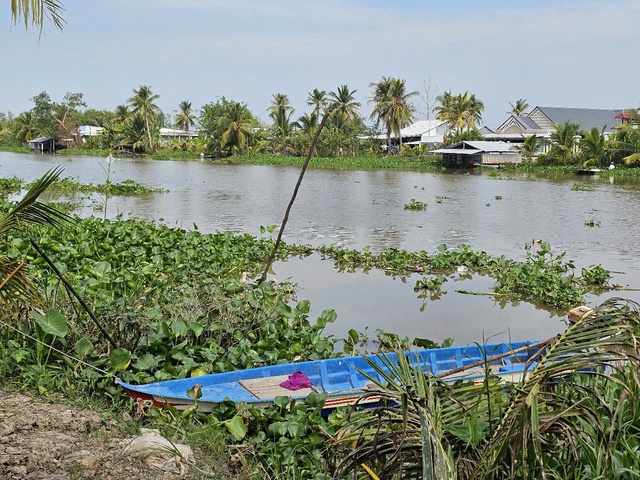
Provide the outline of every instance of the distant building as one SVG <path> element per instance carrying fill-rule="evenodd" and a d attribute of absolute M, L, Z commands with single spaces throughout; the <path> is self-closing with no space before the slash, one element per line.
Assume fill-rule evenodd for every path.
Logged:
<path fill-rule="evenodd" d="M 531 112 L 520 115 L 511 115 L 494 131 L 485 128 L 484 139 L 490 141 L 501 141 L 516 144 L 522 144 L 525 139 L 534 135 L 548 141 L 555 130 L 555 124 L 563 124 L 568 121 L 578 125 L 580 131 L 590 130 L 594 127 L 603 132 L 606 138 L 616 130 L 624 121 L 622 109 L 591 109 L 581 108 L 547 107 L 536 106 Z M 537 153 L 547 153 L 551 146 L 550 142 L 541 142 L 541 150 Z"/>
<path fill-rule="evenodd" d="M 55 153 L 55 151 L 65 148 L 65 145 L 61 145 L 57 144 L 55 138 L 51 136 L 45 136 L 34 139 L 28 141 L 28 145 L 30 149 L 40 153 Z"/>
<path fill-rule="evenodd" d="M 442 145 L 448 129 L 447 123 L 439 120 L 421 120 L 401 129 L 400 134 L 403 144 L 408 145 L 423 145 L 430 149 Z M 373 138 L 386 141 L 387 137 L 386 132 L 373 137 Z M 391 138 L 392 144 L 399 144 L 398 136 L 392 133 Z M 363 138 L 370 138 L 372 137 L 360 137 Z"/>
<path fill-rule="evenodd" d="M 168 128 L 160 128 L 161 144 L 168 144 L 176 140 L 180 142 L 198 137 L 200 132 L 193 130 L 187 130 Z"/>
<path fill-rule="evenodd" d="M 494 141 L 463 141 L 441 149 L 436 150 L 434 152 L 442 155 L 443 163 L 446 167 L 463 168 L 467 168 L 477 166 L 498 166 L 508 164 L 517 164 L 521 163 L 521 155 L 515 146 L 506 142 Z"/>
<path fill-rule="evenodd" d="M 533 135 L 548 137 L 555 131 L 555 125 L 568 122 L 578 124 L 580 131 L 590 130 L 594 127 L 608 135 L 615 132 L 615 128 L 623 122 L 622 116 L 623 110 L 619 109 L 597 109 L 550 107 L 543 107 L 537 106 L 529 113 L 522 115 L 511 115 L 494 131 L 493 136 L 520 135 L 529 136 Z"/>

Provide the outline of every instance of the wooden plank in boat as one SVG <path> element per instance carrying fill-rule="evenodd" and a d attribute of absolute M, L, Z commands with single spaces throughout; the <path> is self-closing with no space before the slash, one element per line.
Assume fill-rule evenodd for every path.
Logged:
<path fill-rule="evenodd" d="M 281 383 L 289 379 L 290 375 L 282 375 L 278 376 L 264 377 L 259 378 L 240 380 L 239 383 L 254 396 L 259 399 L 267 399 L 274 398 L 277 396 L 306 396 L 314 390 L 313 388 L 305 388 L 298 390 L 290 390 L 280 386 Z"/>

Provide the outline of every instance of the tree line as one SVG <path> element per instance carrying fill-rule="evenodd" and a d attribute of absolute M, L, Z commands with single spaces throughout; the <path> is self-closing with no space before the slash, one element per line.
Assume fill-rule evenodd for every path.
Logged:
<path fill-rule="evenodd" d="M 274 93 L 268 110 L 269 123 L 262 122 L 245 103 L 224 98 L 205 104 L 198 112 L 188 100 L 181 101 L 173 117 L 164 113 L 157 104 L 160 97 L 146 84 L 133 89 L 132 96 L 112 111 L 88 108 L 82 93 L 70 91 L 57 103 L 44 91 L 32 97 L 33 108 L 16 116 L 9 112 L 0 112 L 0 147 L 22 147 L 32 139 L 49 136 L 64 141 L 68 147 L 94 149 L 126 149 L 138 153 L 152 153 L 162 149 L 185 151 L 215 156 L 255 153 L 306 155 L 324 113 L 331 112 L 316 147 L 316 155 L 328 157 L 374 153 L 424 153 L 424 148 L 408 148 L 402 144 L 401 129 L 409 125 L 416 119 L 417 109 L 412 101 L 420 92 L 407 90 L 405 79 L 384 76 L 377 82 L 371 82 L 368 103 L 373 109 L 367 120 L 361 113 L 362 104 L 355 99 L 356 91 L 345 84 L 330 92 L 315 88 L 308 93 L 306 103 L 310 110 L 295 118 L 295 110 L 286 94 Z M 640 162 L 640 134 L 637 110 L 628 109 L 629 120 L 614 135 L 606 136 L 603 130 L 580 131 L 579 125 L 569 122 L 557 125 L 549 139 L 534 135 L 518 146 L 524 161 L 547 165 L 572 164 L 597 167 L 612 163 L 634 166 Z M 484 103 L 473 94 L 466 92 L 455 94 L 448 90 L 435 98 L 435 118 L 447 124 L 446 145 L 462 140 L 482 140 L 483 136 L 478 130 L 484 108 Z M 177 140 L 162 140 L 160 133 L 162 127 L 198 132 L 198 136 L 187 140 L 176 134 Z M 78 129 L 81 124 L 102 127 L 101 133 L 83 140 Z M 521 115 L 529 106 L 525 98 L 511 104 L 511 113 Z M 384 146 L 378 139 L 380 135 L 385 136 Z"/>
<path fill-rule="evenodd" d="M 157 104 L 160 97 L 147 85 L 140 85 L 128 100 L 111 111 L 88 108 L 81 92 L 68 92 L 60 102 L 54 102 L 46 91 L 31 98 L 33 108 L 16 116 L 9 112 L 0 112 L 0 146 L 21 146 L 35 138 L 49 136 L 66 140 L 73 147 L 113 149 L 124 144 L 136 152 L 153 152 L 160 148 L 160 128 L 165 127 L 189 131 L 197 129 L 200 135 L 192 141 L 175 143 L 172 148 L 225 155 L 250 152 L 304 155 L 324 113 L 331 112 L 322 138 L 317 147 L 319 154 L 330 156 L 362 153 L 363 149 L 379 148 L 379 142 L 363 142 L 362 139 L 385 132 L 389 152 L 393 136 L 399 138 L 401 129 L 413 122 L 416 117 L 416 106 L 411 101 L 419 92 L 406 90 L 406 80 L 392 77 L 383 77 L 379 82 L 370 83 L 371 95 L 368 103 L 372 105 L 371 125 L 367 126 L 360 110 L 362 106 L 355 98 L 356 91 L 343 84 L 334 91 L 314 89 L 309 93 L 306 102 L 311 109 L 295 119 L 295 110 L 286 94 L 280 93 L 273 94 L 268 112 L 270 124 L 266 124 L 250 111 L 245 103 L 221 97 L 215 102 L 208 102 L 198 112 L 189 101 L 181 101 L 173 118 L 163 112 Z M 435 109 L 437 117 L 455 126 L 455 134 L 474 127 L 481 118 L 483 104 L 467 93 L 454 96 L 449 92 L 437 99 L 442 103 Z M 102 126 L 102 133 L 82 144 L 77 130 L 80 125 Z"/>

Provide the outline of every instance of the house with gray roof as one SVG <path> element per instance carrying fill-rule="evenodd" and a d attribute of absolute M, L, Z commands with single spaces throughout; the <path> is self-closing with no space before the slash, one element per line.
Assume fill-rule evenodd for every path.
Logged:
<path fill-rule="evenodd" d="M 516 164 L 521 163 L 521 155 L 515 146 L 507 142 L 493 141 L 462 141 L 445 148 L 435 150 L 435 153 L 441 154 L 443 159 L 443 164 L 447 167 L 459 167 L 466 168 L 476 166 L 498 166 L 508 164 Z"/>
<path fill-rule="evenodd" d="M 605 137 L 611 135 L 624 121 L 621 109 L 596 109 L 536 106 L 531 112 L 520 115 L 510 115 L 495 131 L 485 134 L 485 140 L 496 141 L 504 141 L 515 144 L 522 144 L 526 138 L 533 136 L 548 140 L 555 129 L 555 125 L 569 122 L 579 125 L 579 132 L 596 128 L 604 133 Z M 552 145 L 548 141 L 542 143 L 538 153 L 547 153 Z"/>
<path fill-rule="evenodd" d="M 608 135 L 614 132 L 616 127 L 622 123 L 620 116 L 622 109 L 595 109 L 536 106 L 531 112 L 523 115 L 512 115 L 496 129 L 495 134 L 523 134 L 543 136 L 549 136 L 555 129 L 555 124 L 563 124 L 568 121 L 577 124 L 580 130 L 590 130 L 594 127 Z"/>

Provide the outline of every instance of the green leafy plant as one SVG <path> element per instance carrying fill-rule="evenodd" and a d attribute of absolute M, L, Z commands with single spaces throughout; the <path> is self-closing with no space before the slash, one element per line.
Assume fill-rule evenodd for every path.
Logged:
<path fill-rule="evenodd" d="M 404 209 L 406 210 L 410 210 L 421 211 L 426 209 L 428 205 L 424 202 L 413 199 L 411 199 L 408 203 L 404 205 Z"/>
<path fill-rule="evenodd" d="M 592 191 L 594 187 L 590 185 L 583 182 L 574 182 L 571 187 L 571 190 L 576 191 Z"/>

